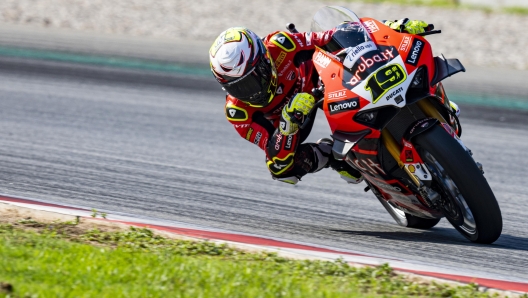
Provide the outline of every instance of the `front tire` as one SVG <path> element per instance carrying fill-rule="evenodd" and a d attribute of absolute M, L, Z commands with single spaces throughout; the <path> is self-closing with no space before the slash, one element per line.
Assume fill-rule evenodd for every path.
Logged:
<path fill-rule="evenodd" d="M 492 191 L 483 175 L 472 158 L 457 141 L 452 137 L 440 126 L 435 126 L 429 130 L 415 137 L 412 142 L 417 148 L 422 159 L 433 176 L 434 183 L 432 187 L 442 195 L 442 207 L 446 218 L 459 232 L 472 242 L 490 244 L 497 240 L 502 230 L 502 218 L 500 208 Z"/>

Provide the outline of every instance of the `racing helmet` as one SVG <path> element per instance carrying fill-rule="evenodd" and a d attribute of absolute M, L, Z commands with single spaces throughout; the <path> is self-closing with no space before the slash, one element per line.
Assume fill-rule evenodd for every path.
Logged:
<path fill-rule="evenodd" d="M 267 49 L 260 38 L 254 33 L 246 28 L 238 27 L 228 29 L 220 34 L 211 47 L 209 53 L 211 71 L 224 90 L 232 96 L 252 106 L 261 107 L 267 106 L 274 97 L 277 87 L 277 73 L 270 55 Z"/>

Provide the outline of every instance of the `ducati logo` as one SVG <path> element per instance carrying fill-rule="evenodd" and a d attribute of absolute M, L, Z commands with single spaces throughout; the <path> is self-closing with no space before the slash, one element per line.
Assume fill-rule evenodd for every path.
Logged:
<path fill-rule="evenodd" d="M 296 77 L 295 73 L 296 72 L 292 71 L 287 75 L 287 79 L 290 80 L 294 80 Z"/>

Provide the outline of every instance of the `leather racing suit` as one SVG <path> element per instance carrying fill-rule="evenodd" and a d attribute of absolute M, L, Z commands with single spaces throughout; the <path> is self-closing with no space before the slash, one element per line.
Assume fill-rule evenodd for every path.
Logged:
<path fill-rule="evenodd" d="M 301 92 L 310 93 L 312 89 L 318 85 L 319 77 L 312 61 L 312 55 L 316 46 L 322 47 L 329 42 L 334 30 L 323 32 L 313 32 L 293 33 L 278 31 L 267 35 L 262 41 L 268 49 L 278 74 L 276 93 L 270 104 L 265 107 L 254 107 L 239 100 L 230 95 L 226 97 L 225 113 L 228 120 L 242 137 L 258 146 L 266 152 L 268 168 L 273 178 L 294 184 L 307 173 L 312 173 L 326 166 L 330 157 L 330 147 L 326 144 L 302 144 L 310 132 L 313 125 L 313 119 L 305 128 L 294 134 L 286 136 L 282 134 L 278 128 L 279 120 L 282 110 L 296 94 Z"/>

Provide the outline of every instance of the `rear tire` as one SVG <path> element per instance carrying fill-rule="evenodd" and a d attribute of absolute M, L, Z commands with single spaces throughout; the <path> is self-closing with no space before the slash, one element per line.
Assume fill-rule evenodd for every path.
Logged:
<path fill-rule="evenodd" d="M 495 197 L 485 178 L 473 159 L 456 140 L 452 137 L 440 126 L 435 126 L 429 130 L 415 137 L 413 141 L 421 157 L 433 176 L 434 183 L 432 187 L 442 195 L 444 214 L 451 224 L 463 235 L 472 242 L 490 244 L 497 240 L 502 230 L 502 218 L 500 209 Z"/>

